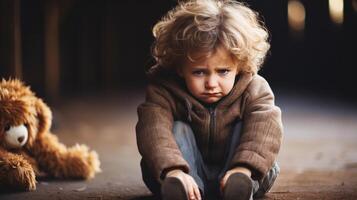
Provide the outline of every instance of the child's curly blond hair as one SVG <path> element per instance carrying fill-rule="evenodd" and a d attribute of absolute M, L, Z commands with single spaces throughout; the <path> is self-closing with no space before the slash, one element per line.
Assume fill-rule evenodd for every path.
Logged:
<path fill-rule="evenodd" d="M 160 69 L 176 69 L 184 60 L 188 59 L 192 60 L 192 54 L 198 52 L 203 53 L 208 56 L 216 51 L 218 47 L 222 46 L 232 53 L 232 56 L 242 71 L 257 73 L 270 47 L 268 40 L 268 33 L 262 22 L 258 20 L 258 14 L 243 4 L 232 0 L 191 0 L 187 1 L 182 1 L 172 10 L 167 13 L 153 28 L 153 33 L 155 40 L 152 49 L 152 54 L 157 63 L 149 69 L 149 73 L 154 72 Z"/>

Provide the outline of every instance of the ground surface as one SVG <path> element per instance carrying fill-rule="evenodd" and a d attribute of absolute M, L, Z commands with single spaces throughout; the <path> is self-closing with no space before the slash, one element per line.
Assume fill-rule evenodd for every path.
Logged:
<path fill-rule="evenodd" d="M 284 142 L 278 159 L 282 172 L 272 190 L 264 199 L 357 199 L 357 109 L 345 104 L 334 101 L 315 98 L 303 98 L 282 93 L 277 93 L 277 104 L 282 108 L 285 131 Z M 146 200 L 153 199 L 141 180 L 139 165 L 140 156 L 137 151 L 134 128 L 137 120 L 136 107 L 143 99 L 142 92 L 130 92 L 125 95 L 117 95 L 117 97 L 101 96 L 97 95 L 92 97 L 66 99 L 57 106 L 53 106 L 54 116 L 54 123 L 53 132 L 58 135 L 61 141 L 67 145 L 72 145 L 76 143 L 85 143 L 98 152 L 100 156 L 102 172 L 92 180 L 88 181 L 60 180 L 42 179 L 38 181 L 37 190 L 33 192 L 22 192 L 16 193 L 7 191 L 0 193 L 0 199 L 111 199 L 139 199 Z"/>

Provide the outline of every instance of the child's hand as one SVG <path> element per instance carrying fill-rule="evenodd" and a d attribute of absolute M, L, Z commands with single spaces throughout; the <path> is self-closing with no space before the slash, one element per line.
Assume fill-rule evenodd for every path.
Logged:
<path fill-rule="evenodd" d="M 224 188 L 227 181 L 230 176 L 231 175 L 235 173 L 242 173 L 248 176 L 249 177 L 251 177 L 251 171 L 248 169 L 244 167 L 236 167 L 232 169 L 227 171 L 225 175 L 220 182 L 220 188 L 221 192 L 223 192 L 223 188 Z"/>
<path fill-rule="evenodd" d="M 166 175 L 166 177 L 174 177 L 179 179 L 183 184 L 188 194 L 190 200 L 201 200 L 201 197 L 198 185 L 197 184 L 194 179 L 190 175 L 183 172 L 182 170 L 177 169 L 175 170 L 169 171 Z"/>

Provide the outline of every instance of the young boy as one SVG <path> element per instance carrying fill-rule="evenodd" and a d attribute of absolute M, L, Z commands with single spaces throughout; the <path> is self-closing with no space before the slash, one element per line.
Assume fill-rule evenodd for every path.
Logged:
<path fill-rule="evenodd" d="M 282 141 L 282 126 L 280 109 L 274 105 L 274 96 L 266 80 L 257 74 L 269 48 L 267 31 L 258 21 L 256 13 L 244 5 L 233 0 L 218 1 L 212 0 L 193 0 L 180 3 L 154 26 L 153 33 L 156 39 L 153 48 L 153 55 L 157 63 L 149 69 L 150 83 L 147 88 L 145 102 L 138 107 L 139 120 L 136 127 L 138 149 L 142 156 L 141 166 L 144 182 L 155 195 L 160 195 L 165 200 L 200 199 L 219 194 L 224 200 L 250 199 L 264 195 L 271 188 L 280 170 L 275 161 Z"/>

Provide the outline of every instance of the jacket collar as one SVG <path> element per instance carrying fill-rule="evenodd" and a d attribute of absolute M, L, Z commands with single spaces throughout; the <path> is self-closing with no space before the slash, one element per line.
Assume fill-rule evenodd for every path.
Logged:
<path fill-rule="evenodd" d="M 238 80 L 235 84 L 230 93 L 224 98 L 221 101 L 218 105 L 219 106 L 224 107 L 228 107 L 233 103 L 235 102 L 238 97 L 240 97 L 248 86 L 251 81 L 253 77 L 254 76 L 250 73 L 241 73 L 238 78 Z"/>

